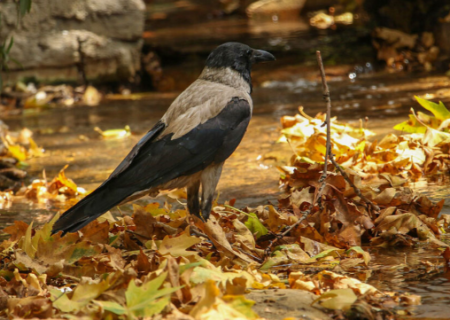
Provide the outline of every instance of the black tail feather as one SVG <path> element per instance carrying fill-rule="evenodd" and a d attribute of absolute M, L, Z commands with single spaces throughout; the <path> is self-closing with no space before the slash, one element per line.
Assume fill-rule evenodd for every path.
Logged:
<path fill-rule="evenodd" d="M 76 232 L 86 225 L 100 216 L 115 206 L 121 203 L 123 199 L 127 198 L 132 192 L 121 189 L 110 190 L 105 186 L 101 186 L 65 212 L 56 222 L 53 226 L 52 231 L 52 235 L 63 230 L 63 235 L 69 232 Z"/>

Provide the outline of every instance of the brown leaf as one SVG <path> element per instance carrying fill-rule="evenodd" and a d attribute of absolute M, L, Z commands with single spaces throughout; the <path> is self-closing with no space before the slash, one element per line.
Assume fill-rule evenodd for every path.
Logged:
<path fill-rule="evenodd" d="M 447 247 L 443 253 L 442 254 L 443 257 L 445 261 L 444 268 L 445 266 L 445 271 L 447 274 L 450 273 L 450 248 Z"/>
<path fill-rule="evenodd" d="M 25 236 L 28 226 L 29 225 L 22 221 L 14 221 L 14 225 L 10 226 L 7 227 L 3 229 L 3 232 L 10 234 L 11 236 L 9 240 L 14 241 L 16 241 Z"/>
<path fill-rule="evenodd" d="M 8 307 L 10 315 L 11 316 L 19 318 L 31 319 L 34 318 L 45 319 L 53 317 L 53 312 L 52 305 L 50 300 L 44 297 L 38 296 L 34 296 L 20 299 L 12 298 L 8 300 Z"/>
<path fill-rule="evenodd" d="M 167 263 L 168 278 L 173 288 L 180 287 L 180 279 L 179 274 L 180 276 L 179 266 L 175 258 L 171 257 L 172 256 L 167 256 L 168 264 Z M 183 294 L 181 290 L 176 290 L 175 294 L 180 303 L 184 303 L 188 301 L 184 301 Z"/>
<path fill-rule="evenodd" d="M 210 218 L 205 224 L 198 219 L 197 218 L 196 224 L 208 237 L 213 243 L 216 247 L 220 253 L 232 259 L 238 258 L 242 260 L 247 263 L 256 263 L 253 259 L 233 249 L 227 239 L 225 234 L 223 230 L 214 216 L 210 216 Z"/>
<path fill-rule="evenodd" d="M 136 260 L 136 267 L 138 272 L 141 272 L 146 274 L 150 272 L 152 270 L 151 265 L 151 264 L 148 257 L 142 250 L 142 248 L 139 249 L 140 252 Z"/>
<path fill-rule="evenodd" d="M 95 220 L 84 227 L 80 230 L 83 234 L 83 238 L 84 240 L 88 240 L 94 243 L 104 244 L 108 244 L 109 242 L 109 222 L 107 221 L 100 223 L 96 220 Z"/>

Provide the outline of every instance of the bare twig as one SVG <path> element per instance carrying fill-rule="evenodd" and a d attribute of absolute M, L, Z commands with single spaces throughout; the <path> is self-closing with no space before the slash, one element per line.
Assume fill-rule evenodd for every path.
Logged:
<path fill-rule="evenodd" d="M 298 220 L 298 221 L 289 227 L 283 232 L 280 234 L 276 235 L 276 238 L 270 241 L 269 245 L 265 251 L 265 256 L 268 257 L 271 251 L 273 244 L 277 241 L 281 239 L 285 236 L 304 221 L 309 215 L 314 207 L 315 203 L 317 202 L 320 204 L 321 197 L 326 185 L 327 169 L 327 165 L 328 159 L 331 155 L 331 102 L 330 95 L 327 83 L 320 51 L 317 51 L 316 53 L 321 75 L 323 88 L 323 95 L 325 100 L 327 104 L 327 109 L 326 122 L 327 130 L 326 153 L 324 163 L 324 168 L 321 176 L 319 180 L 320 186 L 314 201 L 313 200 L 309 207 Z"/>
<path fill-rule="evenodd" d="M 148 237 L 143 235 L 130 230 L 126 230 L 126 232 L 132 234 L 136 236 L 141 237 L 146 240 L 152 240 L 152 238 Z"/>
<path fill-rule="evenodd" d="M 322 174 L 319 180 L 319 185 L 320 185 L 317 199 L 319 207 L 322 209 L 322 198 L 321 196 L 323 192 L 326 185 L 325 181 L 327 177 L 327 170 L 328 160 L 332 154 L 331 149 L 331 101 L 329 89 L 326 81 L 326 77 L 325 73 L 322 59 L 320 51 L 316 51 L 317 60 L 319 67 L 322 80 L 323 93 L 323 97 L 327 105 L 326 122 L 321 126 L 326 125 L 326 138 L 327 136 L 326 145 L 326 152 L 324 162 L 324 166 Z"/>
<path fill-rule="evenodd" d="M 76 64 L 77 69 L 82 81 L 83 89 L 83 93 L 86 89 L 88 84 L 85 67 L 85 54 L 83 50 L 83 44 L 88 40 L 84 39 L 83 41 L 80 37 L 77 37 L 77 41 L 78 45 L 77 49 L 79 57 L 79 61 Z"/>
<path fill-rule="evenodd" d="M 260 263 L 263 263 L 264 261 L 264 260 L 243 250 L 243 249 L 238 247 L 234 247 L 234 248 L 239 250 L 242 253 L 246 255 Z"/>
<path fill-rule="evenodd" d="M 380 210 L 378 206 L 374 204 L 362 194 L 356 186 L 350 179 L 346 172 L 342 168 L 335 160 L 331 148 L 331 101 L 329 89 L 327 83 L 322 59 L 320 51 L 317 51 L 316 54 L 321 76 L 323 89 L 323 96 L 327 106 L 326 120 L 322 126 L 326 124 L 326 133 L 327 137 L 326 144 L 326 152 L 324 162 L 324 166 L 322 174 L 319 180 L 319 186 L 317 194 L 307 210 L 303 212 L 303 214 L 296 223 L 288 227 L 286 230 L 279 234 L 275 235 L 275 239 L 271 240 L 265 251 L 265 257 L 267 258 L 270 254 L 272 247 L 275 242 L 280 240 L 284 237 L 305 220 L 309 216 L 316 202 L 318 204 L 320 209 L 323 210 L 321 202 L 323 192 L 326 186 L 328 158 L 354 190 L 357 195 L 364 201 L 369 210 L 371 206 L 376 211 Z"/>

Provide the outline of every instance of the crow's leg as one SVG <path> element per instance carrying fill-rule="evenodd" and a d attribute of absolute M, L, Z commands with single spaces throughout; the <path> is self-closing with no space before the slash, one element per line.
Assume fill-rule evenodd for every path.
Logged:
<path fill-rule="evenodd" d="M 187 186 L 187 205 L 189 213 L 195 215 L 200 218 L 201 218 L 200 212 L 199 195 L 200 180 L 198 180 Z"/>
<path fill-rule="evenodd" d="M 209 217 L 211 211 L 212 203 L 216 188 L 222 171 L 223 163 L 219 163 L 221 164 L 212 165 L 203 170 L 201 177 L 202 191 L 201 216 L 202 220 L 206 221 Z"/>

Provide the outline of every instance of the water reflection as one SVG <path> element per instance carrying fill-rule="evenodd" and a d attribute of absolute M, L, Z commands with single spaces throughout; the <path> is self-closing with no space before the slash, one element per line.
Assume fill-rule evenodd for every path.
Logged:
<path fill-rule="evenodd" d="M 450 303 L 450 280 L 442 275 L 442 267 L 432 267 L 433 264 L 439 265 L 442 262 L 441 251 L 427 246 L 412 249 L 410 248 L 391 248 L 387 249 L 377 248 L 364 248 L 371 253 L 372 259 L 371 263 L 374 270 L 368 283 L 381 290 L 390 291 L 410 292 L 422 296 L 422 305 L 407 308 L 415 314 L 407 319 L 448 319 L 448 306 Z"/>

